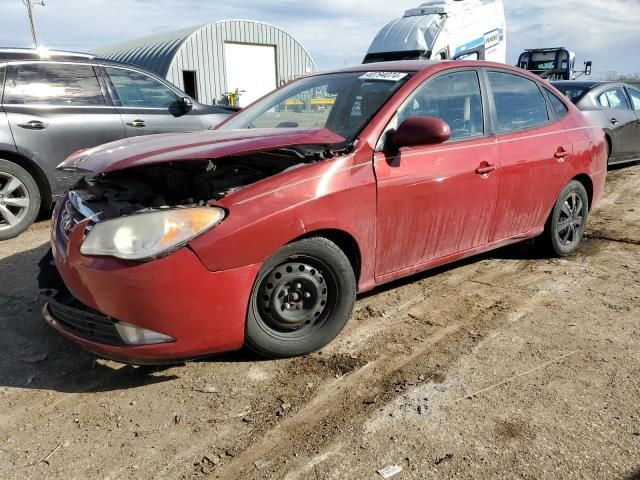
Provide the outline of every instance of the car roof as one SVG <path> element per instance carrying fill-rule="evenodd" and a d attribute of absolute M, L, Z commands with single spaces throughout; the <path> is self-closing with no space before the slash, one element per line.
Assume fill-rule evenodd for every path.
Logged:
<path fill-rule="evenodd" d="M 524 74 L 529 73 L 524 70 L 501 63 L 478 60 L 401 60 L 399 61 L 390 61 L 361 64 L 349 67 L 321 72 L 319 74 L 336 73 L 361 72 L 394 71 L 395 72 L 417 72 L 429 70 L 437 66 L 446 65 L 457 66 L 498 68 Z"/>
<path fill-rule="evenodd" d="M 554 81 L 550 82 L 552 85 L 562 87 L 568 87 L 585 88 L 590 89 L 602 85 L 607 84 L 613 82 L 605 81 L 586 81 L 564 80 Z"/>
<path fill-rule="evenodd" d="M 76 62 L 80 63 L 89 62 L 94 62 L 103 65 L 115 65 L 139 68 L 138 66 L 103 58 L 93 54 L 78 52 L 55 50 L 24 48 L 0 48 L 0 62 L 5 61 L 42 61 Z"/>

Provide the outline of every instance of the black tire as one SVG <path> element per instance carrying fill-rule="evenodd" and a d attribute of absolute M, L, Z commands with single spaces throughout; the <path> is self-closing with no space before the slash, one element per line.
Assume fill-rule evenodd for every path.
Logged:
<path fill-rule="evenodd" d="M 583 240 L 589 213 L 589 200 L 585 187 L 579 181 L 573 180 L 562 190 L 548 220 L 543 237 L 545 242 L 545 247 L 552 253 L 560 257 L 569 255 L 575 252 Z"/>
<path fill-rule="evenodd" d="M 355 301 L 356 283 L 354 272 L 348 258 L 336 244 L 323 237 L 312 237 L 291 243 L 283 247 L 267 260 L 261 268 L 251 294 L 246 323 L 245 345 L 257 353 L 267 358 L 284 358 L 308 354 L 321 348 L 334 339 L 348 321 Z"/>
<path fill-rule="evenodd" d="M 0 240 L 6 240 L 16 237 L 27 229 L 36 219 L 41 205 L 41 198 L 38 186 L 33 177 L 24 169 L 18 165 L 6 160 L 0 159 Z"/>

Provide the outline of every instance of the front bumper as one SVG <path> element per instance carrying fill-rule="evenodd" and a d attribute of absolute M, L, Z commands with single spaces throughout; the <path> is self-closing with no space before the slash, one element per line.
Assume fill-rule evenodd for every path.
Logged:
<path fill-rule="evenodd" d="M 55 266 L 72 297 L 83 304 L 81 309 L 97 316 L 96 323 L 102 317 L 103 323 L 94 327 L 98 333 L 109 330 L 109 336 L 100 336 L 78 324 L 60 317 L 66 313 L 59 305 L 47 304 L 43 310 L 44 319 L 54 328 L 87 349 L 102 356 L 132 363 L 155 363 L 181 360 L 238 349 L 243 345 L 246 313 L 252 286 L 261 265 L 257 264 L 220 272 L 210 272 L 187 246 L 164 258 L 144 263 L 124 261 L 112 258 L 84 257 L 79 251 L 86 227 L 82 222 L 70 230 L 68 239 L 57 234 L 57 226 L 54 220 L 52 241 Z M 140 346 L 128 346 L 112 336 L 107 323 L 117 321 L 124 322 L 174 337 L 174 342 Z"/>

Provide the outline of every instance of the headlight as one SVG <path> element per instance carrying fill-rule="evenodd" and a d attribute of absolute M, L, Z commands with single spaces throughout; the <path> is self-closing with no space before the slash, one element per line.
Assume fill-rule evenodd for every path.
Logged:
<path fill-rule="evenodd" d="M 110 256 L 128 260 L 150 260 L 171 253 L 192 239 L 219 223 L 226 216 L 223 209 L 212 207 L 189 208 L 165 210 L 139 214 L 103 221 L 96 224 L 89 233 L 83 243 L 80 250 L 83 255 Z"/>

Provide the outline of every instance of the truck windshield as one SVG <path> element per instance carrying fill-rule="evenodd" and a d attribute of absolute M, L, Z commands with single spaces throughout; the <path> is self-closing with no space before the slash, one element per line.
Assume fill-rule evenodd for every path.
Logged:
<path fill-rule="evenodd" d="M 275 91 L 237 114 L 227 122 L 220 126 L 221 130 L 236 129 L 269 128 L 327 128 L 340 135 L 351 143 L 372 118 L 391 97 L 412 75 L 408 72 L 369 72 L 363 71 L 312 76 L 295 81 L 279 90 Z"/>

